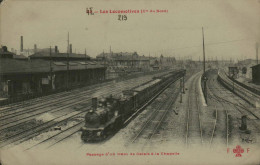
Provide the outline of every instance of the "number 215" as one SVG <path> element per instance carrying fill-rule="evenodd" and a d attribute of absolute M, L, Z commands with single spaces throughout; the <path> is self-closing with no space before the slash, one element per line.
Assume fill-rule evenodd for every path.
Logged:
<path fill-rule="evenodd" d="M 118 20 L 121 21 L 126 21 L 127 20 L 127 16 L 125 15 L 118 15 Z"/>

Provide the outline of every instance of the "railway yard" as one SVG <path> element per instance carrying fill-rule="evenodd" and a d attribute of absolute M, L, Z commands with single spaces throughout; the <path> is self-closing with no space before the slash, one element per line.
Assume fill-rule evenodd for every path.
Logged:
<path fill-rule="evenodd" d="M 86 111 L 91 106 L 89 101 L 93 97 L 107 96 L 107 95 L 120 93 L 124 89 L 130 88 L 136 85 L 136 81 L 140 83 L 150 80 L 153 76 L 146 76 L 141 78 L 126 80 L 128 81 L 116 82 L 118 83 L 113 82 L 92 86 L 93 90 L 88 87 L 84 89 L 80 89 L 61 93 L 34 99 L 12 105 L 1 107 L 1 148 L 10 145 L 21 144 L 25 143 L 29 141 L 36 141 L 36 144 L 30 147 L 33 147 L 39 143 L 37 142 L 43 143 L 46 141 L 51 141 L 52 139 L 50 136 L 56 137 L 56 142 L 60 142 L 57 140 L 57 135 L 62 136 L 61 140 L 66 137 L 66 133 L 77 132 L 82 125 L 82 120 Z M 44 134 L 47 132 L 46 137 Z"/>
<path fill-rule="evenodd" d="M 96 142 L 83 142 L 81 138 L 81 129 L 85 123 L 84 117 L 86 113 L 91 107 L 91 98 L 95 97 L 104 98 L 113 95 L 118 95 L 124 90 L 130 89 L 134 87 L 152 80 L 153 77 L 166 74 L 166 72 L 158 73 L 125 80 L 107 82 L 60 93 L 2 106 L 0 110 L 0 126 L 1 138 L 0 147 L 4 150 L 18 149 L 24 151 L 50 150 L 54 151 L 65 150 L 68 148 L 73 151 L 85 151 L 97 152 L 101 150 L 107 150 L 112 147 L 118 150 L 122 149 L 137 150 L 145 152 L 173 146 L 185 149 L 195 149 L 199 147 L 203 147 L 208 149 L 225 150 L 239 144 L 246 146 L 252 146 L 259 143 L 260 133 L 259 108 L 255 108 L 247 101 L 236 95 L 222 85 L 218 79 L 218 74 L 219 70 L 215 69 L 208 70 L 205 74 L 208 78 L 207 85 L 207 106 L 205 106 L 205 100 L 201 87 L 202 71 L 197 69 L 187 70 L 187 72 L 183 79 L 179 78 L 173 81 L 159 93 L 151 99 L 122 124 L 122 128 L 117 132 L 107 136 L 104 140 Z M 246 130 L 241 130 L 242 116 L 246 115 L 247 123 Z"/>

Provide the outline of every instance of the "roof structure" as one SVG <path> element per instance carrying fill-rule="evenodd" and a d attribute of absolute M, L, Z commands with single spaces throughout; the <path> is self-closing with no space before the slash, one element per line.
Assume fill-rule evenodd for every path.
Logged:
<path fill-rule="evenodd" d="M 18 59 L 27 60 L 29 58 L 23 55 L 18 55 L 14 54 L 13 57 L 14 59 Z"/>
<path fill-rule="evenodd" d="M 0 59 L 0 74 L 4 75 L 5 74 L 16 74 L 35 73 L 39 73 L 50 72 L 50 68 L 52 65 L 53 72 L 62 71 L 68 70 L 67 69 L 67 61 L 51 62 L 51 64 L 49 60 L 36 59 L 34 60 L 21 60 L 5 58 L 6 59 Z M 104 66 L 96 62 L 92 62 L 91 64 L 87 63 L 88 64 L 83 64 L 81 63 L 85 61 L 79 62 L 71 62 L 70 60 L 69 65 L 69 70 L 83 70 L 87 69 L 104 68 Z"/>
<path fill-rule="evenodd" d="M 137 61 L 135 60 L 141 61 L 145 61 L 149 60 L 149 57 L 141 56 L 138 55 L 137 52 L 120 52 L 116 53 L 113 52 L 109 53 L 102 53 L 96 56 L 97 58 L 101 58 L 112 59 L 118 61 L 134 61 L 132 60 Z"/>
<path fill-rule="evenodd" d="M 117 53 L 113 52 L 109 53 L 103 53 L 105 52 L 101 53 L 95 57 L 100 58 L 104 57 L 107 58 L 114 58 L 119 57 L 122 56 L 120 57 L 125 56 L 133 56 L 131 55 L 136 56 L 138 56 L 137 52 L 115 52 Z"/>
<path fill-rule="evenodd" d="M 2 46 L 4 47 L 0 48 L 0 58 L 13 58 L 14 53 L 8 51 L 6 46 Z"/>
<path fill-rule="evenodd" d="M 49 52 L 37 52 L 29 56 L 32 59 L 38 59 L 43 58 L 41 59 L 48 58 L 64 58 L 64 59 L 68 57 L 68 54 L 66 53 L 52 53 L 51 56 Z M 90 59 L 90 57 L 89 56 L 84 54 L 80 54 L 70 53 L 69 56 L 69 58 L 80 59 L 86 59 L 84 58 Z"/>
<path fill-rule="evenodd" d="M 260 67 L 260 64 L 258 64 L 251 67 L 252 68 L 256 68 Z"/>

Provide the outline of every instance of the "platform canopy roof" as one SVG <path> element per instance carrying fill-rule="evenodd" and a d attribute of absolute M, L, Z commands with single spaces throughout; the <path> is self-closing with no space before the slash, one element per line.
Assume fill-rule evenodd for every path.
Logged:
<path fill-rule="evenodd" d="M 48 58 L 62 58 L 66 59 L 67 57 L 71 58 L 86 59 L 84 58 L 90 59 L 90 56 L 84 54 L 80 54 L 70 53 L 69 55 L 66 53 L 54 53 L 50 54 L 49 52 L 37 52 L 29 56 L 31 59 L 36 58 L 34 59 L 38 58 L 37 59 L 43 58 L 41 59 Z"/>
<path fill-rule="evenodd" d="M 54 72 L 61 71 L 66 71 L 67 69 L 67 62 L 65 61 L 55 62 L 51 62 L 51 64 L 49 60 L 36 59 L 34 60 L 24 60 L 10 59 L 6 58 L 4 59 L 0 59 L 0 73 L 1 75 L 12 74 L 24 74 L 37 73 L 41 73 L 50 72 L 51 65 L 52 67 Z M 79 70 L 92 69 L 105 68 L 105 67 L 97 62 L 87 63 L 87 64 L 83 61 L 71 62 L 70 60 L 69 65 L 69 69 L 72 70 Z"/>

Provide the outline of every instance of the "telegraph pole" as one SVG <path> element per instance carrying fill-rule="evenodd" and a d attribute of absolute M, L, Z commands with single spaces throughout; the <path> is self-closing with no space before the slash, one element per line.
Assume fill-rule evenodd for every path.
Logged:
<path fill-rule="evenodd" d="M 69 57 L 70 51 L 69 38 L 69 31 L 68 33 L 68 38 L 67 43 L 68 41 L 68 46 L 67 59 L 67 92 L 69 89 Z"/>
<path fill-rule="evenodd" d="M 203 75 L 205 72 L 205 51 L 204 38 L 204 30 L 202 26 L 202 28 L 203 42 Z"/>
<path fill-rule="evenodd" d="M 203 42 L 203 78 L 204 86 L 204 90 L 203 90 L 206 103 L 207 103 L 207 94 L 206 85 L 207 77 L 205 75 L 205 51 L 204 36 L 204 30 L 202 26 L 202 30 Z"/>
<path fill-rule="evenodd" d="M 85 70 L 86 68 L 87 56 L 86 49 L 85 47 Z"/>
<path fill-rule="evenodd" d="M 131 73 L 133 70 L 133 53 L 131 59 L 132 57 L 132 70 Z"/>
<path fill-rule="evenodd" d="M 103 50 L 103 64 L 105 68 L 105 59 L 104 48 Z"/>
<path fill-rule="evenodd" d="M 52 65 L 52 58 L 51 45 L 50 47 L 50 78 L 51 84 L 50 82 L 51 87 L 51 91 L 53 89 L 52 84 L 52 80 L 53 82 L 52 78 L 52 74 L 53 70 Z"/>
<path fill-rule="evenodd" d="M 180 103 L 182 103 L 182 79 L 180 79 Z"/>
<path fill-rule="evenodd" d="M 258 51 L 259 45 L 260 44 L 256 43 L 256 64 L 258 64 Z"/>
<path fill-rule="evenodd" d="M 183 86 L 182 87 L 182 93 L 185 94 L 185 88 L 184 90 L 185 86 L 185 79 L 184 81 L 185 76 L 183 74 L 182 82 Z"/>
<path fill-rule="evenodd" d="M 150 51 L 149 53 L 149 68 L 150 66 Z"/>

